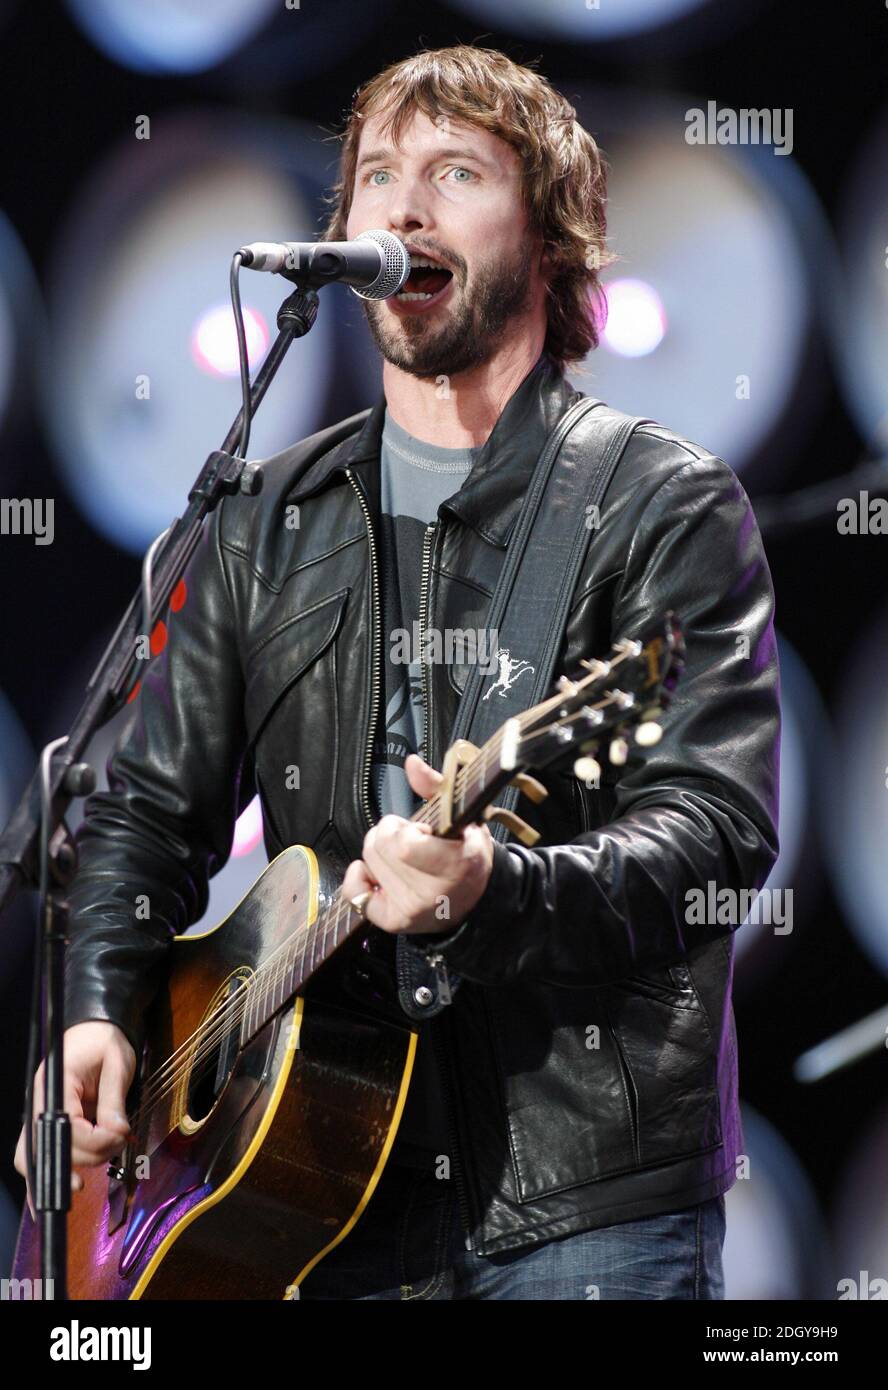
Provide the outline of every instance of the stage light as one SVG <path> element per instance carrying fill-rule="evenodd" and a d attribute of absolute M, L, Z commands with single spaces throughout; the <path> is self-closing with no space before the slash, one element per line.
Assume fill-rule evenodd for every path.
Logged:
<path fill-rule="evenodd" d="M 836 1262 L 836 1286 L 832 1297 L 852 1301 L 885 1301 L 888 1297 L 888 1188 L 884 1177 L 888 1166 L 888 1111 L 882 1106 L 851 1154 L 841 1180 L 835 1205 L 834 1238 L 838 1254 Z M 884 1090 L 886 1061 L 884 1049 L 878 1062 L 868 1065 L 881 1067 L 881 1085 Z"/>
<path fill-rule="evenodd" d="M 32 751 L 28 737 L 11 703 L 0 690 L 0 744 L 3 754 L 0 764 L 0 830 L 5 826 L 28 782 L 35 762 L 35 755 Z"/>
<path fill-rule="evenodd" d="M 607 0 L 548 0 L 542 5 L 539 0 L 456 0 L 458 7 L 474 17 L 509 32 L 575 40 L 588 44 L 636 35 L 674 23 L 708 6 L 712 0 L 620 0 L 620 4 L 612 4 Z"/>
<path fill-rule="evenodd" d="M 848 666 L 836 718 L 838 751 L 828 804 L 824 809 L 823 837 L 836 888 L 850 929 L 876 967 L 888 973 L 888 750 L 888 703 L 884 697 L 888 676 L 888 614 L 883 610 L 877 620 L 858 635 L 855 651 Z"/>
<path fill-rule="evenodd" d="M 607 319 L 602 341 L 611 351 L 624 357 L 639 357 L 654 352 L 666 334 L 666 316 L 659 295 L 651 286 L 640 280 L 622 279 L 609 283 L 607 293 Z"/>
<path fill-rule="evenodd" d="M 259 239 L 315 239 L 320 171 L 330 159 L 302 126 L 195 115 L 154 122 L 150 142 L 130 141 L 100 168 L 58 239 L 49 276 L 53 357 L 44 397 L 52 440 L 70 493 L 92 524 L 119 545 L 139 552 L 182 511 L 187 490 L 209 452 L 218 446 L 242 401 L 225 306 L 231 257 L 240 244 Z M 322 426 L 335 357 L 339 374 L 348 375 L 333 346 L 340 331 L 332 289 L 323 291 L 318 319 L 310 333 L 296 343 L 255 418 L 250 451 L 252 459 L 271 456 Z M 283 277 L 242 274 L 253 375 L 275 328 L 277 309 L 294 288 Z"/>
<path fill-rule="evenodd" d="M 770 1123 L 745 1103 L 742 1108 L 744 1146 L 739 1177 L 726 1195 L 726 1235 L 723 1253 L 726 1301 L 774 1301 L 830 1298 L 832 1267 L 826 1230 L 810 1181 L 797 1157 Z"/>
<path fill-rule="evenodd" d="M 888 111 L 886 109 L 855 159 L 847 179 L 839 214 L 839 243 L 845 281 L 842 292 L 829 297 L 833 328 L 829 338 L 846 400 L 865 441 L 888 453 L 888 258 Z"/>
<path fill-rule="evenodd" d="M 66 0 L 72 15 L 94 44 L 114 60 L 126 66 L 145 72 L 185 73 L 201 71 L 220 63 L 255 34 L 279 10 L 279 0 L 214 0 L 210 6 L 203 0 L 155 0 L 150 4 L 135 4 L 130 0 Z"/>
<path fill-rule="evenodd" d="M 27 733 L 10 700 L 0 691 L 0 817 L 0 831 L 4 828 L 27 787 L 37 762 L 37 753 L 32 747 Z M 36 920 L 34 895 L 21 890 L 5 911 L 0 952 L 5 980 L 14 981 L 20 963 L 33 943 Z"/>
<path fill-rule="evenodd" d="M 296 81 L 316 78 L 384 30 L 395 0 L 373 0 L 372 4 L 357 5 L 354 0 L 323 0 L 323 5 L 297 0 L 156 0 L 142 5 L 133 0 L 67 0 L 70 13 L 92 44 L 112 61 L 141 73 L 183 75 L 201 72 L 204 86 L 214 88 L 226 102 L 247 83 L 251 91 L 261 91 L 267 108 L 269 91 L 287 87 L 287 101 Z"/>
<path fill-rule="evenodd" d="M 223 376 L 233 376 L 239 372 L 239 360 L 237 338 L 230 304 L 226 303 L 209 310 L 201 316 L 192 333 L 192 353 L 197 364 L 208 372 Z M 243 304 L 244 328 L 249 358 L 254 370 L 261 365 L 270 344 L 270 336 L 267 323 L 259 311 Z"/>
<path fill-rule="evenodd" d="M 824 850 L 820 835 L 822 822 L 815 813 L 825 788 L 830 786 L 835 755 L 832 731 L 817 686 L 802 659 L 784 636 L 778 635 L 781 694 L 780 787 L 778 829 L 780 852 L 763 888 L 761 904 L 735 934 L 738 988 L 759 988 L 766 973 L 783 965 L 788 951 L 797 947 L 818 894 Z"/>
<path fill-rule="evenodd" d="M 594 133 L 609 163 L 608 247 L 619 258 L 602 273 L 609 309 L 601 347 L 568 374 L 576 386 L 629 413 L 650 417 L 726 460 L 738 473 L 766 473 L 768 489 L 778 490 L 779 470 L 794 462 L 789 450 L 770 447 L 791 419 L 795 445 L 819 401 L 815 372 L 805 370 L 819 312 L 812 286 L 829 286 L 829 239 L 815 200 L 791 156 L 762 146 L 689 143 L 697 101 L 584 89 L 572 93 L 582 124 Z"/>
<path fill-rule="evenodd" d="M 43 307 L 34 274 L 18 236 L 9 220 L 0 211 L 0 419 L 8 426 L 21 421 L 32 401 L 35 371 L 43 354 L 45 328 Z M 3 477 L 10 478 L 16 461 L 6 458 L 3 465 Z"/>

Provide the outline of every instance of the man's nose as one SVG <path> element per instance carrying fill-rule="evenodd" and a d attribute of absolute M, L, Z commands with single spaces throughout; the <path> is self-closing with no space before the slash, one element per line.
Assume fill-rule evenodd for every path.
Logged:
<path fill-rule="evenodd" d="M 404 177 L 394 187 L 388 207 L 390 230 L 395 233 L 403 235 L 420 230 L 430 231 L 434 224 L 428 189 L 420 178 Z"/>

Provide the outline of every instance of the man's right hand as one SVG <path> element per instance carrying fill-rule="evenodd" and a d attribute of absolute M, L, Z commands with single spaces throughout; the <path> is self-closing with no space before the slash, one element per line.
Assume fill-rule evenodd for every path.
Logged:
<path fill-rule="evenodd" d="M 107 1021 L 87 1021 L 68 1028 L 64 1036 L 64 1107 L 71 1118 L 72 1146 L 72 1190 L 83 1188 L 83 1180 L 76 1171 L 79 1166 L 105 1164 L 119 1150 L 131 1131 L 126 1116 L 126 1096 L 135 1074 L 136 1056 L 131 1043 L 119 1027 Z M 33 1117 L 35 1121 L 44 1108 L 43 1080 L 45 1063 L 41 1062 L 35 1076 Z M 15 1152 L 14 1168 L 27 1180 L 25 1130 L 23 1126 Z M 35 1213 L 29 1185 L 26 1198 L 33 1218 Z"/>

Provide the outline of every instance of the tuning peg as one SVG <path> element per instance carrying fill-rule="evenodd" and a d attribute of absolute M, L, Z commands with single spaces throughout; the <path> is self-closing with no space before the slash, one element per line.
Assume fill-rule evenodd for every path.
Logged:
<path fill-rule="evenodd" d="M 598 678 L 603 678 L 609 674 L 611 669 L 610 663 L 595 659 L 591 660 L 581 659 L 580 664 L 593 675 Z"/>
<path fill-rule="evenodd" d="M 625 738 L 619 736 L 611 741 L 609 749 L 609 758 L 611 763 L 615 766 L 621 766 L 626 763 L 628 755 L 628 744 Z"/>
<path fill-rule="evenodd" d="M 638 725 L 635 737 L 637 745 L 644 747 L 652 747 L 660 741 L 663 731 L 661 725 L 652 719 Z"/>
<path fill-rule="evenodd" d="M 595 786 L 599 785 L 601 774 L 601 768 L 599 763 L 594 757 L 586 755 L 581 757 L 576 760 L 573 767 L 574 775 L 583 782 L 592 782 Z"/>
<path fill-rule="evenodd" d="M 575 694 L 578 688 L 575 682 L 565 675 L 561 675 L 558 680 L 557 685 L 560 692 L 564 694 Z"/>

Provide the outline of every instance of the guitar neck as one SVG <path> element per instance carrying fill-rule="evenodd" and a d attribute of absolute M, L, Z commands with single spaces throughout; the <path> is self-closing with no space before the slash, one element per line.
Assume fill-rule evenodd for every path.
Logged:
<path fill-rule="evenodd" d="M 340 888 L 318 914 L 314 922 L 301 928 L 256 972 L 249 985 L 251 999 L 244 1012 L 241 1024 L 241 1046 L 247 1043 L 303 986 L 314 973 L 358 927 L 366 925 L 364 918 L 343 895 Z M 464 826 L 479 818 L 482 811 L 520 769 L 516 765 L 504 766 L 504 740 L 507 752 L 510 725 L 521 724 L 520 716 L 510 721 L 484 744 L 475 757 L 460 768 L 454 780 L 452 801 L 449 813 L 441 796 L 437 793 L 416 810 L 409 820 L 431 824 L 434 833 L 448 838 L 455 837 Z"/>
<path fill-rule="evenodd" d="M 447 838 L 456 836 L 468 824 L 479 820 L 503 787 L 517 778 L 530 796 L 532 779 L 519 777 L 528 767 L 544 767 L 570 753 L 596 746 L 603 735 L 652 718 L 682 669 L 681 630 L 671 613 L 656 621 L 646 641 L 625 639 L 615 643 L 608 661 L 581 661 L 588 675 L 575 681 L 561 676 L 558 692 L 506 721 L 478 751 L 468 744 L 455 744 L 446 758 L 443 789 L 423 804 L 409 819 L 431 825 L 434 833 Z M 283 1006 L 366 919 L 343 896 L 340 888 L 309 925 L 302 926 L 259 968 L 247 986 L 251 994 L 240 1023 L 242 1046 Z M 659 737 L 659 727 L 649 722 L 638 726 L 637 741 L 647 745 Z M 617 669 L 629 689 L 613 688 L 610 680 Z M 447 774 L 451 756 L 458 765 L 455 773 Z"/>

